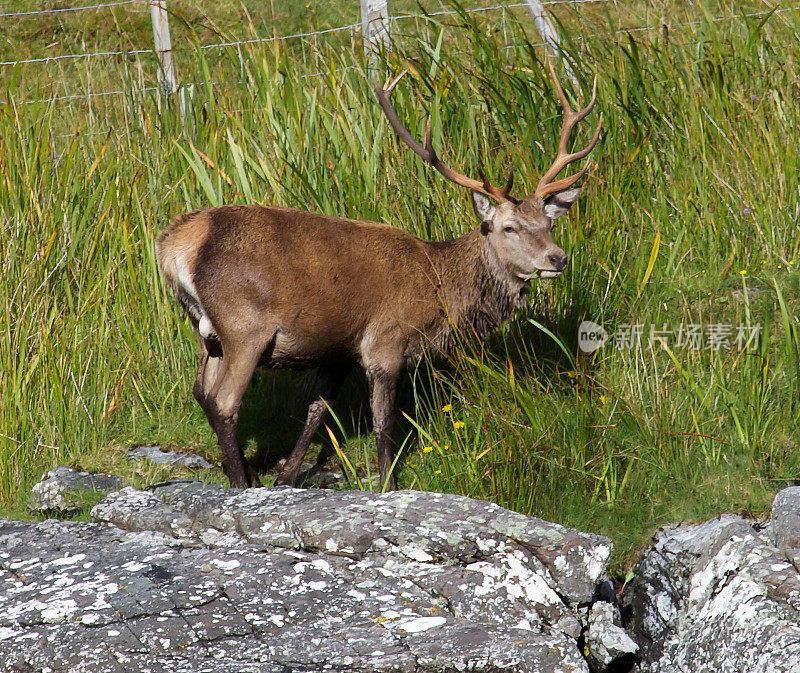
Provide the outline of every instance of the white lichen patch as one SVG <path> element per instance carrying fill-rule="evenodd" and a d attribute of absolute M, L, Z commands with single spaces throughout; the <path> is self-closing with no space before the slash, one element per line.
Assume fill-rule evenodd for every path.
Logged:
<path fill-rule="evenodd" d="M 227 532 L 220 531 L 214 528 L 210 528 L 201 532 L 199 536 L 201 541 L 206 545 L 210 547 L 227 548 L 236 548 L 241 546 L 245 541 L 243 537 L 237 533 L 226 531 Z"/>
<path fill-rule="evenodd" d="M 64 566 L 76 564 L 86 559 L 86 555 L 81 553 L 71 556 L 67 555 L 63 557 L 54 559 L 49 562 L 49 565 L 56 566 Z"/>
<path fill-rule="evenodd" d="M 333 568 L 327 560 L 323 559 L 314 559 L 311 563 L 312 566 L 317 569 L 328 574 L 333 574 Z"/>
<path fill-rule="evenodd" d="M 239 568 L 241 565 L 241 561 L 234 559 L 229 560 L 217 559 L 212 559 L 210 562 L 212 566 L 224 571 L 230 571 Z"/>
<path fill-rule="evenodd" d="M 58 599 L 49 602 L 40 609 L 41 618 L 43 622 L 52 624 L 61 622 L 73 616 L 78 611 L 78 605 L 73 599 Z"/>
<path fill-rule="evenodd" d="M 280 615 L 270 615 L 266 617 L 266 620 L 258 620 L 262 622 L 262 623 L 266 621 L 275 625 L 275 626 L 282 627 L 284 624 L 285 620 L 284 616 Z M 256 622 L 254 619 L 253 623 L 255 624 Z"/>
<path fill-rule="evenodd" d="M 677 608 L 671 597 L 662 592 L 657 594 L 654 600 L 657 611 L 663 621 L 669 623 L 677 617 Z"/>
<path fill-rule="evenodd" d="M 691 579 L 688 598 L 691 603 L 696 604 L 705 603 L 708 598 L 714 590 L 715 584 L 722 578 L 737 571 L 742 561 L 742 557 L 739 549 L 741 540 L 736 538 L 728 541 L 703 569 L 693 575 Z"/>
<path fill-rule="evenodd" d="M 584 564 L 588 578 L 593 582 L 597 580 L 606 569 L 608 560 L 612 551 L 613 546 L 599 543 L 585 551 Z"/>
<path fill-rule="evenodd" d="M 493 563 L 482 561 L 468 565 L 467 569 L 479 573 L 483 576 L 482 583 L 474 589 L 476 597 L 500 596 L 504 595 L 513 599 L 525 599 L 534 605 L 538 604 L 549 605 L 561 605 L 561 600 L 541 575 L 535 572 L 525 564 L 525 559 L 518 550 L 497 557 Z"/>
<path fill-rule="evenodd" d="M 9 627 L 2 626 L 0 629 L 0 641 L 12 639 L 17 639 L 25 633 L 25 629 L 20 629 Z"/>
<path fill-rule="evenodd" d="M 434 561 L 434 557 L 419 546 L 412 544 L 408 544 L 401 547 L 400 550 L 403 555 L 412 560 L 426 563 Z"/>
<path fill-rule="evenodd" d="M 497 549 L 498 545 L 498 541 L 493 538 L 486 538 L 480 537 L 475 540 L 476 545 L 481 552 L 485 554 L 489 554 L 493 552 Z"/>
<path fill-rule="evenodd" d="M 22 570 L 28 567 L 39 564 L 41 560 L 38 556 L 36 556 L 29 559 L 25 559 L 11 563 L 7 566 L 10 570 L 15 571 Z M 6 557 L 9 555 L 3 555 Z"/>
<path fill-rule="evenodd" d="M 417 633 L 430 630 L 444 625 L 448 620 L 444 617 L 416 617 L 409 619 L 403 619 L 392 623 L 390 626 L 406 633 Z"/>

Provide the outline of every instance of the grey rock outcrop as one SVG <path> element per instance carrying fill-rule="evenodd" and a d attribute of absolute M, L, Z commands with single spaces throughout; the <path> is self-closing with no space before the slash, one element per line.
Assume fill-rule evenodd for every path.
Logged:
<path fill-rule="evenodd" d="M 340 488 L 347 485 L 347 481 L 344 475 L 340 472 L 335 471 L 315 463 L 310 463 L 304 462 L 298 474 L 297 485 L 302 488 Z"/>
<path fill-rule="evenodd" d="M 594 670 L 603 671 L 607 670 L 614 664 L 621 668 L 625 662 L 631 668 L 635 662 L 635 656 L 639 650 L 638 645 L 622 627 L 620 610 L 617 605 L 607 602 L 598 601 L 589 608 L 587 629 L 585 635 L 585 641 L 590 664 Z"/>
<path fill-rule="evenodd" d="M 773 503 L 772 514 L 770 525 L 770 531 L 775 545 L 796 568 L 800 569 L 800 487 L 796 486 L 782 490 L 778 493 Z"/>
<path fill-rule="evenodd" d="M 626 592 L 625 603 L 633 617 L 633 627 L 642 650 L 641 673 L 676 673 L 710 671 L 717 673 L 800 673 L 800 574 L 797 560 L 800 553 L 800 487 L 783 490 L 776 498 L 770 523 L 763 524 L 729 514 L 697 526 L 672 525 L 662 530 L 635 569 L 635 576 Z"/>
<path fill-rule="evenodd" d="M 360 672 L 487 671 L 576 672 L 589 670 L 577 644 L 583 618 L 611 550 L 609 540 L 511 512 L 493 504 L 450 495 L 404 491 L 385 494 L 283 488 L 230 490 L 198 482 L 169 482 L 144 492 L 127 488 L 112 494 L 92 510 L 96 522 L 0 522 L 0 661 L 9 661 L 9 670 L 118 671 L 347 671 Z"/>
<path fill-rule="evenodd" d="M 33 511 L 40 512 L 49 512 L 61 514 L 70 514 L 78 511 L 94 498 L 123 487 L 123 480 L 119 476 L 100 473 L 77 472 L 68 466 L 58 466 L 45 474 L 40 482 L 33 486 L 28 502 L 28 508 Z"/>
<path fill-rule="evenodd" d="M 351 481 L 344 473 L 317 463 L 303 462 L 296 482 L 298 488 L 338 489 L 347 488 Z M 364 488 L 375 491 L 381 491 L 380 475 L 375 474 L 369 477 L 359 477 L 360 483 Z"/>
<path fill-rule="evenodd" d="M 129 450 L 128 455 L 129 460 L 134 461 L 144 460 L 145 459 L 157 464 L 179 466 L 196 469 L 207 469 L 212 467 L 211 463 L 201 456 L 190 453 L 182 453 L 170 451 L 165 451 L 157 446 L 138 446 Z"/>

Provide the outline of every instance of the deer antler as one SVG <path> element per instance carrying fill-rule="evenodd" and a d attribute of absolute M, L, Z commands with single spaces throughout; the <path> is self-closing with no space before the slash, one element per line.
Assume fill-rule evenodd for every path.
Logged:
<path fill-rule="evenodd" d="M 449 180 L 457 184 L 481 193 L 500 203 L 508 201 L 515 203 L 520 202 L 509 194 L 513 186 L 513 170 L 510 171 L 506 184 L 501 188 L 492 186 L 482 173 L 480 181 L 468 177 L 451 169 L 440 160 L 432 146 L 431 121 L 430 116 L 426 123 L 424 139 L 424 146 L 419 143 L 403 125 L 396 111 L 391 102 L 391 94 L 397 84 L 408 71 L 405 70 L 393 80 L 387 79 L 382 88 L 376 83 L 375 90 L 379 103 L 390 124 L 399 138 L 426 162 L 432 166 Z"/>
<path fill-rule="evenodd" d="M 591 160 L 576 174 L 554 181 L 554 177 L 570 163 L 581 160 L 589 154 L 598 141 L 602 123 L 602 113 L 599 120 L 593 136 L 588 145 L 582 150 L 572 153 L 567 152 L 571 133 L 575 126 L 589 114 L 596 103 L 597 89 L 597 76 L 595 76 L 591 100 L 585 108 L 576 112 L 572 110 L 561 87 L 551 62 L 549 68 L 551 78 L 554 84 L 557 97 L 564 111 L 558 153 L 556 158 L 551 166 L 538 182 L 535 194 L 538 198 L 543 198 L 550 194 L 569 188 L 585 175 L 590 166 Z"/>

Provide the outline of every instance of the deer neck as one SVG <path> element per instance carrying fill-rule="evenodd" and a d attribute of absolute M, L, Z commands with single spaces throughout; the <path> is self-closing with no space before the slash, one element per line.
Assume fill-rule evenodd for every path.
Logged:
<path fill-rule="evenodd" d="M 528 301 L 529 286 L 510 274 L 501 264 L 493 248 L 489 245 L 487 237 L 482 235 L 478 228 L 459 238 L 448 242 L 435 244 L 440 254 L 431 260 L 438 275 L 440 297 L 444 308 L 445 320 L 436 345 L 444 351 L 450 350 L 455 332 L 459 332 L 466 336 L 475 335 L 481 338 L 486 336 Z"/>

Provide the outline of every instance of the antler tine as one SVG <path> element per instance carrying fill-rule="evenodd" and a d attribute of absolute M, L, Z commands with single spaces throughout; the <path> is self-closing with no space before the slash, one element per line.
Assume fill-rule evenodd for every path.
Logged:
<path fill-rule="evenodd" d="M 574 184 L 585 175 L 590 166 L 590 161 L 576 174 L 554 181 L 555 177 L 569 164 L 582 159 L 588 155 L 595 146 L 598 140 L 602 126 L 602 113 L 593 135 L 587 146 L 579 151 L 571 153 L 568 151 L 571 134 L 576 125 L 590 113 L 596 104 L 597 92 L 597 75 L 594 79 L 591 99 L 586 107 L 576 112 L 571 109 L 555 72 L 552 62 L 549 66 L 551 78 L 554 84 L 556 95 L 563 109 L 563 117 L 558 152 L 557 156 L 552 165 L 542 177 L 537 186 L 535 195 L 542 198 L 552 193 L 566 189 Z"/>
<path fill-rule="evenodd" d="M 387 77 L 387 79 L 382 89 L 387 92 L 390 96 L 392 92 L 401 79 L 408 73 L 408 68 L 407 68 L 404 70 L 392 80 L 391 77 Z"/>
<path fill-rule="evenodd" d="M 418 143 L 407 129 L 402 124 L 396 111 L 391 103 L 390 97 L 393 90 L 408 70 L 405 70 L 392 81 L 388 77 L 382 89 L 375 83 L 375 90 L 379 104 L 393 129 L 398 136 L 417 154 L 427 162 L 430 162 L 430 158 L 424 147 Z"/>
<path fill-rule="evenodd" d="M 502 189 L 502 193 L 506 195 L 510 195 L 510 193 L 513 187 L 514 179 L 514 172 L 513 165 L 510 165 L 508 171 L 508 175 L 506 183 Z"/>
<path fill-rule="evenodd" d="M 388 77 L 382 89 L 376 82 L 375 89 L 379 104 L 391 126 L 400 139 L 421 158 L 432 166 L 449 180 L 459 185 L 479 192 L 493 199 L 499 203 L 507 201 L 518 202 L 509 194 L 512 183 L 511 179 L 502 189 L 492 186 L 484 176 L 481 181 L 475 180 L 455 171 L 443 163 L 437 155 L 432 143 L 431 118 L 427 118 L 424 136 L 424 145 L 420 144 L 403 125 L 391 101 L 391 94 L 399 81 L 406 74 L 407 70 L 392 80 Z"/>
<path fill-rule="evenodd" d="M 572 114 L 572 109 L 565 95 L 555 71 L 552 61 L 549 61 L 548 66 L 551 81 L 553 82 L 557 98 L 562 107 L 565 115 Z"/>
<path fill-rule="evenodd" d="M 597 96 L 597 92 L 598 76 L 594 75 L 593 84 L 592 95 L 589 102 L 586 107 L 575 114 L 576 121 L 581 121 L 591 112 L 595 105 Z"/>
<path fill-rule="evenodd" d="M 485 189 L 505 198 L 508 200 L 515 201 L 514 197 L 510 197 L 510 193 L 513 186 L 514 179 L 513 166 L 509 166 L 509 173 L 505 185 L 501 188 L 493 187 L 489 182 L 482 169 L 480 170 L 479 175 L 481 181 Z"/>

